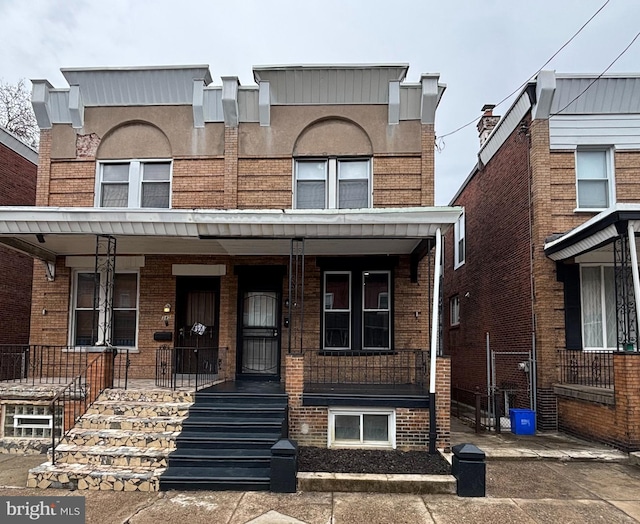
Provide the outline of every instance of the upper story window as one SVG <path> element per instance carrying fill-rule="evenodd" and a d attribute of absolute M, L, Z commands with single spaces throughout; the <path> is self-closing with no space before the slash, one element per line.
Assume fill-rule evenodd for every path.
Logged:
<path fill-rule="evenodd" d="M 464 264 L 465 260 L 465 213 L 463 212 L 454 225 L 454 268 L 457 268 Z"/>
<path fill-rule="evenodd" d="M 170 198 L 171 162 L 161 161 L 136 161 L 100 163 L 98 168 L 99 172 L 96 194 L 96 206 L 112 208 L 170 208 Z"/>
<path fill-rule="evenodd" d="M 608 208 L 613 202 L 613 176 L 612 157 L 610 149 L 603 148 L 601 149 L 577 149 L 576 155 L 577 208 L 583 210 L 600 210 Z"/>
<path fill-rule="evenodd" d="M 372 203 L 371 159 L 353 158 L 329 158 L 323 159 L 295 160 L 295 188 L 294 195 L 296 209 L 345 209 L 370 208 Z"/>

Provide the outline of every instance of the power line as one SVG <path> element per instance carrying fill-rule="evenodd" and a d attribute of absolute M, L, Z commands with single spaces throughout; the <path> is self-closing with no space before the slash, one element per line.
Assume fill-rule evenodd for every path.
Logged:
<path fill-rule="evenodd" d="M 558 115 L 568 108 L 572 104 L 577 100 L 598 80 L 622 57 L 635 42 L 640 36 L 640 32 L 638 32 L 632 40 L 614 60 L 595 78 L 576 96 L 568 103 L 561 109 L 556 112 L 549 115 L 550 117 Z"/>
<path fill-rule="evenodd" d="M 535 76 L 559 54 L 568 44 L 572 42 L 593 19 L 606 7 L 610 0 L 607 0 L 570 38 L 533 74 L 528 77 L 526 81 L 521 84 L 514 90 L 495 105 L 497 107 L 503 103 L 523 88 L 529 81 L 529 80 Z M 452 135 L 471 125 L 477 121 L 477 115 L 472 120 L 450 132 L 442 135 L 438 137 L 439 140 Z"/>

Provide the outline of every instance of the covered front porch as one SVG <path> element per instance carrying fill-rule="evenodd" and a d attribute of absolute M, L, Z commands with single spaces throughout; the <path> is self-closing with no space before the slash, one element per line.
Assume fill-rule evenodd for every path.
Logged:
<path fill-rule="evenodd" d="M 545 245 L 545 254 L 556 262 L 557 278 L 564 286 L 564 311 L 565 347 L 557 351 L 558 380 L 554 387 L 558 402 L 558 427 L 564 431 L 610 444 L 626 451 L 640 450 L 640 420 L 638 409 L 640 402 L 636 379 L 640 374 L 640 354 L 638 344 L 640 281 L 636 235 L 640 232 L 640 204 L 617 204 L 568 232 L 550 237 Z M 587 423 L 591 420 L 597 420 L 597 424 Z"/>

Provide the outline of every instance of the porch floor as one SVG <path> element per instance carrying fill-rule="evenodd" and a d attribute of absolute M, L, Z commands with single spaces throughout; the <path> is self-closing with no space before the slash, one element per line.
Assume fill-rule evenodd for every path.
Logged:
<path fill-rule="evenodd" d="M 219 383 L 199 390 L 202 393 L 227 393 L 231 394 L 238 393 L 263 394 L 281 394 L 285 393 L 284 384 L 277 381 L 238 380 Z"/>

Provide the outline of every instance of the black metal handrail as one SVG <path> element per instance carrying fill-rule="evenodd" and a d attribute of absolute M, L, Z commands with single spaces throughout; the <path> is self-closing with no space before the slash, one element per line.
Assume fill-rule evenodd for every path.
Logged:
<path fill-rule="evenodd" d="M 175 389 L 182 387 L 194 388 L 196 390 L 206 387 L 225 378 L 222 365 L 223 361 L 222 357 L 227 348 L 209 347 L 172 347 L 164 345 L 158 348 L 156 352 L 156 367 L 155 382 L 157 386 Z"/>
<path fill-rule="evenodd" d="M 560 374 L 560 383 L 564 384 L 579 385 L 604 388 L 612 388 L 614 384 L 613 361 L 613 352 L 609 351 L 592 351 L 558 350 L 558 359 Z"/>
<path fill-rule="evenodd" d="M 303 351 L 304 357 L 304 384 L 390 385 L 412 385 L 424 387 L 428 384 L 429 368 L 429 351 L 418 349 L 405 349 L 389 351 L 374 351 L 370 350 L 358 351 L 322 351 L 308 349 Z"/>
<path fill-rule="evenodd" d="M 103 352 L 94 356 L 82 371 L 76 376 L 61 390 L 54 397 L 49 405 L 53 421 L 51 436 L 52 441 L 51 452 L 51 463 L 55 464 L 56 457 L 55 453 L 57 444 L 64 438 L 86 412 L 89 407 L 106 388 L 113 387 L 114 367 L 114 361 L 117 350 L 113 348 L 106 348 Z"/>
<path fill-rule="evenodd" d="M 33 385 L 37 383 L 56 384 L 66 384 L 87 366 L 89 358 L 87 352 L 71 346 L 43 345 L 0 345 L 0 381 L 9 381 L 19 383 L 29 383 Z"/>

